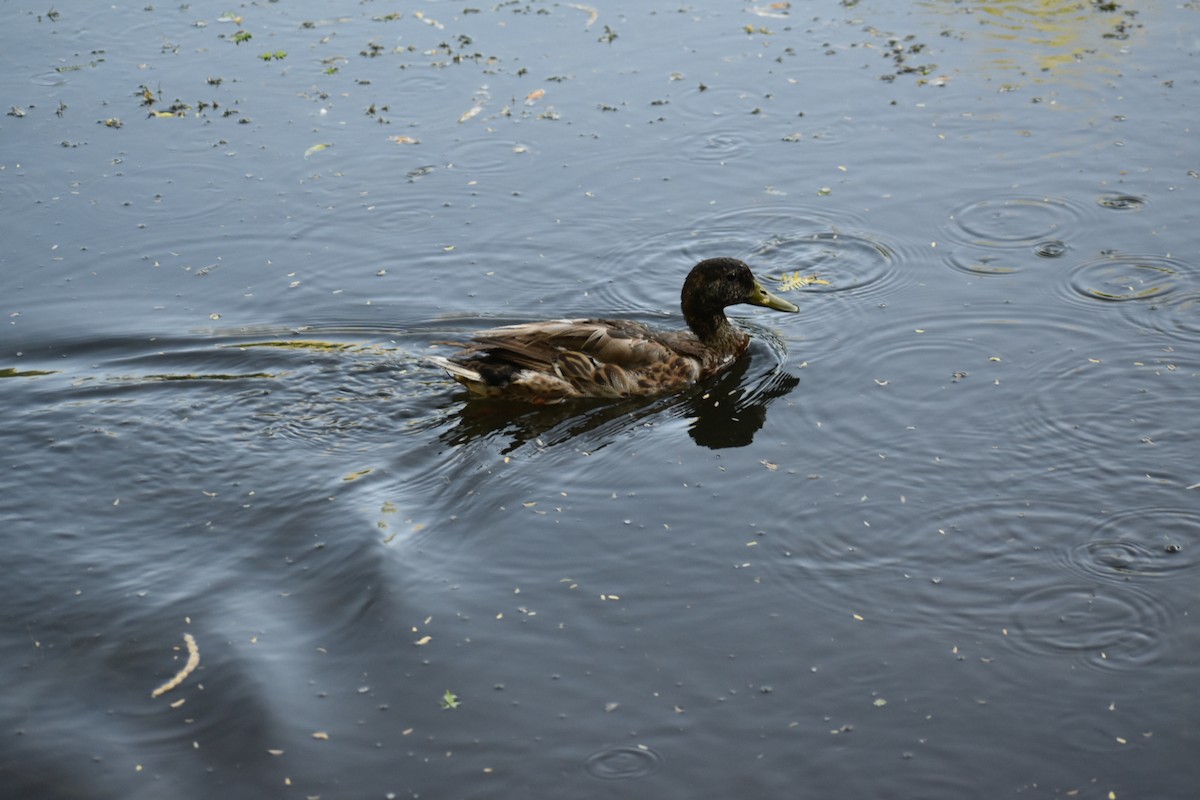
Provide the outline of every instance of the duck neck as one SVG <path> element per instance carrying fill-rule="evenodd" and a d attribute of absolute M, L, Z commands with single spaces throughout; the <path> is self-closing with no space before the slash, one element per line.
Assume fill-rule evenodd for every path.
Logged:
<path fill-rule="evenodd" d="M 683 309 L 685 319 L 689 327 L 705 346 L 723 354 L 736 354 L 746 347 L 748 336 L 733 325 L 721 310 L 700 312 L 685 305 Z"/>

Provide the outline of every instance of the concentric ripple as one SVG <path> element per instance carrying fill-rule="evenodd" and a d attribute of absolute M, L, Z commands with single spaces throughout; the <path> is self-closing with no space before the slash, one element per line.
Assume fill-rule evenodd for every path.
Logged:
<path fill-rule="evenodd" d="M 885 243 L 867 234 L 832 229 L 803 234 L 787 234 L 774 236 L 762 242 L 751 254 L 751 258 L 771 263 L 774 268 L 787 272 L 810 273 L 829 284 L 813 283 L 806 290 L 820 293 L 849 291 L 860 289 L 883 279 L 889 274 L 896 261 L 896 253 Z"/>
<path fill-rule="evenodd" d="M 1042 197 L 1004 197 L 971 202 L 952 213 L 946 226 L 950 246 L 943 248 L 943 258 L 948 265 L 957 270 L 973 274 L 997 275 L 1017 272 L 1036 264 L 1030 254 L 1043 258 L 1057 258 L 1069 249 L 1068 239 L 1083 216 L 1083 209 L 1077 204 L 1064 198 Z"/>
<path fill-rule="evenodd" d="M 1069 270 L 1064 293 L 1068 301 L 1087 304 L 1095 308 L 1100 304 L 1116 306 L 1111 311 L 1140 330 L 1151 329 L 1170 334 L 1180 333 L 1190 338 L 1200 330 L 1196 314 L 1200 307 L 1200 266 L 1169 255 L 1126 253 L 1106 253 L 1081 262 Z"/>
<path fill-rule="evenodd" d="M 1001 199 L 976 201 L 951 214 L 951 220 L 970 242 L 982 245 L 1005 246 L 1028 244 L 1056 235 L 1078 219 L 1073 206 L 1065 200 L 1054 198 L 1017 197 Z"/>
<path fill-rule="evenodd" d="M 1189 276 L 1190 267 L 1184 262 L 1166 256 L 1112 253 L 1082 262 L 1071 270 L 1070 285 L 1077 295 L 1085 299 L 1118 302 L 1158 299 L 1177 289 Z"/>
<path fill-rule="evenodd" d="M 1158 331 L 1194 342 L 1200 341 L 1200 290 L 1196 291 L 1173 292 L 1166 302 L 1157 305 L 1154 313 L 1147 322 Z"/>
<path fill-rule="evenodd" d="M 1168 627 L 1168 612 L 1154 596 L 1129 586 L 1103 586 L 1066 584 L 1039 588 L 1020 597 L 1012 607 L 1012 627 L 1007 640 L 1020 649 L 1043 654 L 1077 654 L 1090 666 L 1103 669 L 1128 670 L 1153 662 L 1161 655 L 1163 633 Z"/>
<path fill-rule="evenodd" d="M 1012 435 L 1047 452 L 1066 450 L 1073 454 L 1071 461 L 1081 466 L 1090 464 L 1093 477 L 1122 475 L 1127 479 L 1153 473 L 1162 480 L 1187 481 L 1186 474 L 1165 474 L 1167 453 L 1185 447 L 1198 432 L 1196 416 L 1183 411 L 1195 400 L 1190 366 L 1173 349 L 1139 341 L 1131 343 L 1093 338 L 1099 344 L 1082 343 L 1057 352 L 1052 348 L 1045 349 L 1046 359 L 1034 366 L 1037 371 Z M 1113 326 L 1094 326 L 1111 330 Z"/>
<path fill-rule="evenodd" d="M 606 780 L 627 780 L 645 777 L 658 771 L 662 763 L 662 756 L 652 749 L 644 745 L 637 746 L 618 746 L 599 751 L 589 756 L 584 763 L 585 771 L 594 777 Z"/>
<path fill-rule="evenodd" d="M 1200 514 L 1188 510 L 1149 508 L 1124 511 L 1110 516 L 1094 527 L 1087 540 L 1075 546 L 1064 554 L 1070 567 L 1088 576 L 1121 583 L 1142 578 L 1174 578 L 1195 571 L 1200 544 Z"/>
<path fill-rule="evenodd" d="M 846 313 L 858 313 L 865 305 L 860 301 L 868 294 L 892 289 L 907 272 L 905 265 L 915 260 L 915 255 L 890 244 L 881 237 L 861 229 L 850 215 L 840 213 L 837 221 L 805 206 L 755 206 L 715 212 L 705 216 L 665 221 L 646 238 L 621 241 L 619 246 L 605 255 L 597 272 L 625 273 L 631 264 L 653 266 L 639 285 L 640 292 L 652 289 L 665 297 L 677 298 L 683 273 L 661 268 L 665 265 L 678 265 L 682 272 L 699 260 L 721 254 L 745 259 L 768 288 L 802 304 L 799 294 L 853 292 L 855 302 L 852 310 L 828 301 L 805 306 L 805 320 L 817 325 L 823 317 L 840 314 L 843 328 Z M 781 283 L 782 279 L 799 277 L 827 282 L 800 281 L 793 288 Z M 600 291 L 622 291 L 619 285 Z M 637 307 L 645 308 L 644 300 Z"/>
<path fill-rule="evenodd" d="M 677 144 L 699 162 L 723 163 L 750 155 L 751 149 L 745 136 L 733 130 L 719 130 L 700 138 L 690 134 L 679 139 Z"/>

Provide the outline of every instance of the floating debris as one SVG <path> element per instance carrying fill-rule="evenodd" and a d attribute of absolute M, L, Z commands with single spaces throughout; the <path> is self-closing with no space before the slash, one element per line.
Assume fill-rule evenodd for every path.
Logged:
<path fill-rule="evenodd" d="M 222 345 L 227 347 L 246 348 L 258 347 L 313 350 L 343 351 L 357 347 L 351 343 L 332 342 L 316 340 L 283 340 L 281 341 L 272 341 L 250 342 Z"/>
<path fill-rule="evenodd" d="M 805 276 L 798 271 L 789 274 L 785 273 L 780 277 L 779 282 L 778 291 L 783 292 L 791 291 L 811 285 L 831 285 L 830 281 L 818 278 L 816 274 Z"/>
<path fill-rule="evenodd" d="M 427 17 L 422 11 L 413 11 L 413 16 L 426 24 L 439 30 L 445 29 L 445 25 L 431 18 Z"/>
<path fill-rule="evenodd" d="M 199 665 L 200 657 L 199 650 L 194 638 L 190 633 L 184 633 L 183 638 L 188 651 L 188 659 L 183 669 L 178 672 L 172 679 L 152 691 L 151 697 L 156 698 L 180 685 Z"/>
<path fill-rule="evenodd" d="M 572 3 L 566 3 L 567 7 L 573 8 L 584 12 L 588 14 L 588 19 L 585 28 L 589 28 L 599 19 L 599 13 L 597 9 L 587 5 Z"/>
<path fill-rule="evenodd" d="M 761 17 L 780 19 L 786 19 L 791 5 L 790 2 L 773 2 L 768 4 L 751 7 L 747 10 L 751 13 Z"/>
<path fill-rule="evenodd" d="M 55 374 L 59 372 L 58 370 L 19 370 L 15 368 L 0 368 L 0 378 L 27 377 L 34 377 Z"/>

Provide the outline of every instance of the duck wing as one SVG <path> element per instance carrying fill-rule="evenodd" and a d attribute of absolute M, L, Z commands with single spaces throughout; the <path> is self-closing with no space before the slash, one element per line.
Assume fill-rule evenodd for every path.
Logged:
<path fill-rule="evenodd" d="M 659 333 L 640 323 L 625 320 L 575 319 L 518 324 L 480 331 L 455 359 L 478 375 L 478 381 L 461 381 L 480 393 L 513 395 L 525 392 L 548 399 L 585 396 L 598 397 L 621 397 L 659 394 L 683 388 L 715 368 L 711 355 L 693 334 L 681 332 Z"/>
<path fill-rule="evenodd" d="M 648 327 L 637 322 L 622 320 L 565 319 L 519 324 L 485 330 L 477 334 L 466 349 L 510 361 L 528 369 L 548 371 L 564 351 L 580 353 L 602 363 L 631 368 L 643 366 L 670 357 L 673 353 Z"/>

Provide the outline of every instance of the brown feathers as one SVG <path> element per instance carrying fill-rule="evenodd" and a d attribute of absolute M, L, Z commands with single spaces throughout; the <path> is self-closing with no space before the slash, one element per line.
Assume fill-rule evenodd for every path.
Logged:
<path fill-rule="evenodd" d="M 738 303 L 750 303 L 784 311 L 798 311 L 795 305 L 770 295 L 754 278 L 748 266 L 736 259 L 720 258 L 700 262 L 687 277 L 682 294 L 682 310 L 691 331 L 657 331 L 636 322 L 622 320 L 582 319 L 525 323 L 481 331 L 452 358 L 429 358 L 475 394 L 545 403 L 581 397 L 614 398 L 656 395 L 678 391 L 723 369 L 746 350 L 750 338 L 726 319 L 723 308 Z"/>

